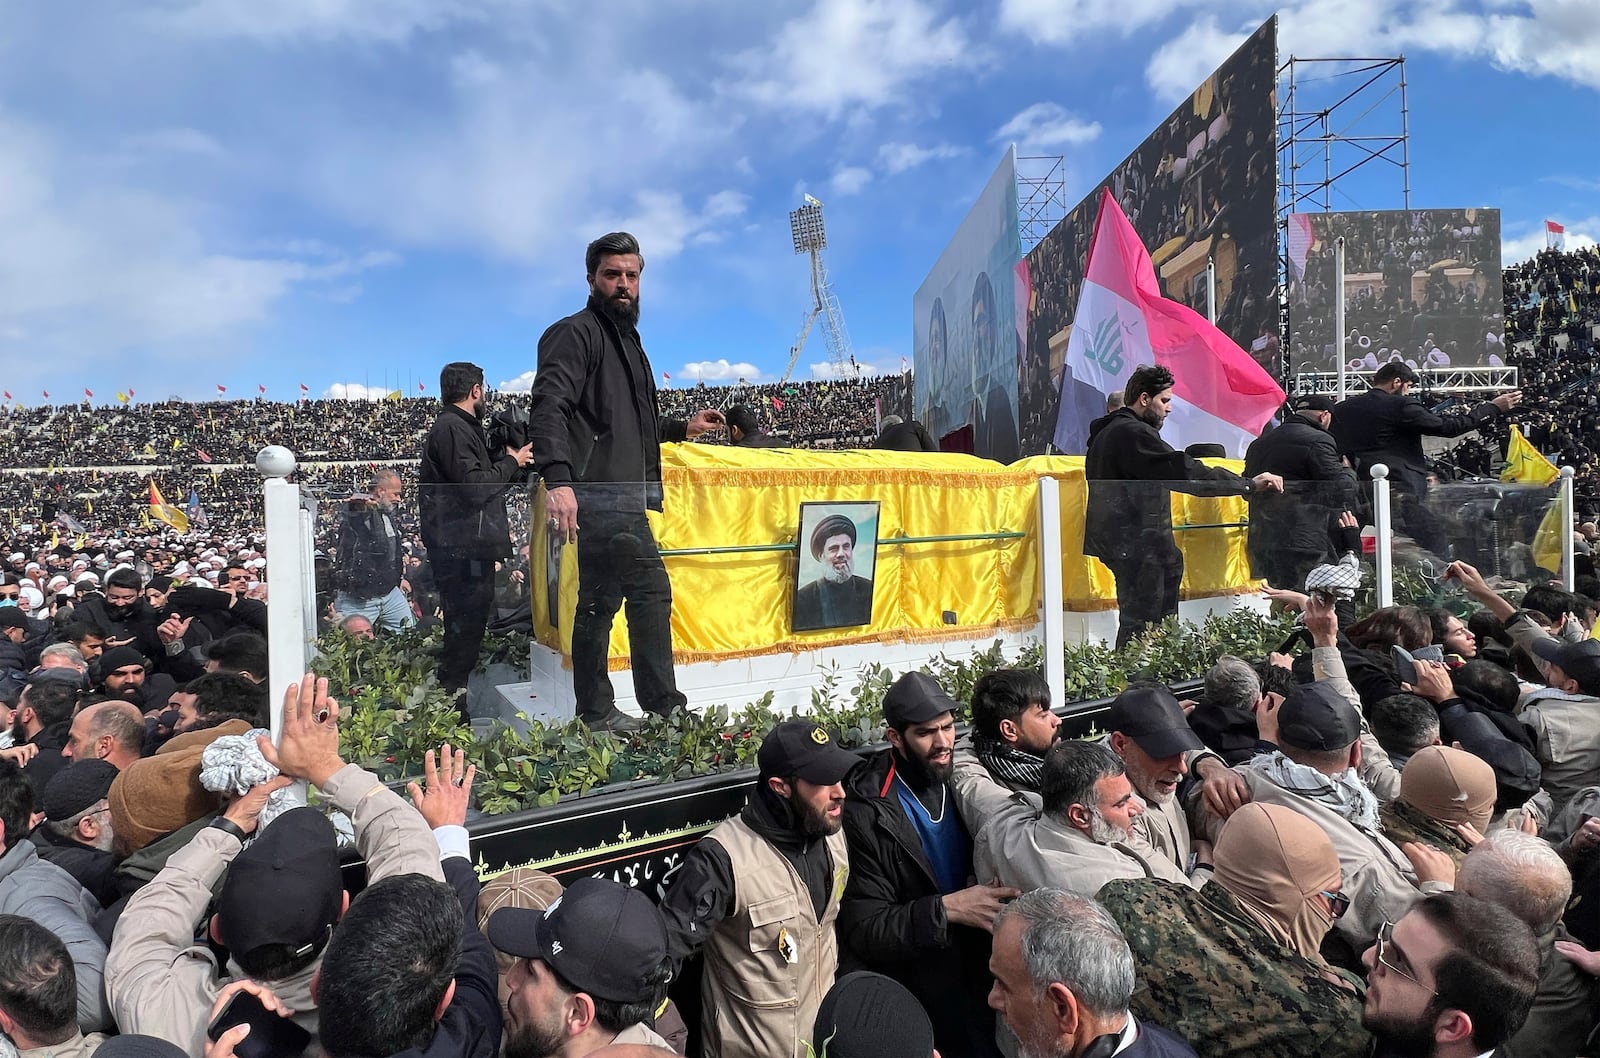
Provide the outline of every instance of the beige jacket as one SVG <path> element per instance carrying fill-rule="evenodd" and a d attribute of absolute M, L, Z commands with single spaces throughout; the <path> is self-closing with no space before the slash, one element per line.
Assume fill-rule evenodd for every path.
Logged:
<path fill-rule="evenodd" d="M 649 1027 L 642 1023 L 638 1023 L 624 1029 L 614 1037 L 611 1045 L 635 1044 L 659 1047 L 668 1050 L 674 1050 L 669 1042 Z"/>
<path fill-rule="evenodd" d="M 222 987 L 243 973 L 232 963 L 221 969 L 208 948 L 192 943 L 211 898 L 212 887 L 241 849 L 239 840 L 219 829 L 206 828 L 170 857 L 165 868 L 131 898 L 119 922 L 106 963 L 106 987 L 113 1016 L 123 1033 L 152 1035 L 175 1042 L 194 1058 L 204 1058 L 205 1031 L 213 1004 Z M 368 864 L 369 884 L 390 876 L 415 872 L 442 881 L 438 847 L 426 823 L 414 807 L 384 786 L 376 776 L 352 764 L 344 767 L 320 790 L 325 799 L 352 817 L 358 848 Z M 278 982 L 265 982 L 294 1013 L 294 1020 L 315 1034 L 316 1010 L 309 985 L 320 959 L 300 973 Z"/>
<path fill-rule="evenodd" d="M 1329 837 L 1339 858 L 1343 880 L 1342 893 L 1351 900 L 1350 908 L 1334 923 L 1334 929 L 1346 938 L 1359 953 L 1373 943 L 1384 921 L 1398 921 L 1421 896 L 1452 889 L 1452 885 L 1434 882 L 1418 884 L 1413 867 L 1400 850 L 1380 834 L 1365 832 L 1325 805 L 1282 788 L 1245 764 L 1235 768 L 1248 785 L 1252 801 L 1289 807 L 1317 823 Z M 1195 819 L 1202 836 L 1214 842 L 1224 822 L 1209 811 L 1201 798 Z"/>
<path fill-rule="evenodd" d="M 1103 846 L 1069 825 L 1042 815 L 1024 795 L 1017 794 L 1005 809 L 995 812 L 975 838 L 974 865 L 976 876 L 983 879 L 998 877 L 1001 883 L 1027 891 L 1046 886 L 1058 886 L 1090 899 L 1110 880 L 1152 878 L 1193 885 L 1185 874 L 1137 835 Z"/>
<path fill-rule="evenodd" d="M 75 1032 L 73 1036 L 62 1043 L 17 1051 L 18 1058 L 90 1058 L 108 1037 L 98 1033 L 92 1033 L 86 1036 Z"/>
<path fill-rule="evenodd" d="M 723 822 L 708 835 L 727 851 L 737 882 L 730 912 L 704 945 L 702 1049 L 705 1058 L 805 1058 L 810 1053 L 811 1035 L 821 1002 L 832 985 L 838 965 L 838 946 L 834 926 L 849 873 L 848 848 L 842 830 L 825 838 L 833 869 L 833 886 L 820 918 L 815 914 L 812 896 L 804 880 L 782 854 L 737 816 Z"/>

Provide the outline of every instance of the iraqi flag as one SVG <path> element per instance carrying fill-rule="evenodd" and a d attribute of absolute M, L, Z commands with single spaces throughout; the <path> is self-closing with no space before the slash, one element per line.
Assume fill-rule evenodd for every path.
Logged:
<path fill-rule="evenodd" d="M 1199 313 L 1162 295 L 1149 253 L 1107 189 L 1102 195 L 1085 277 L 1069 341 L 1054 444 L 1065 452 L 1083 452 L 1088 424 L 1077 411 L 1083 404 L 1074 391 L 1096 390 L 1103 410 L 1104 395 L 1123 390 L 1135 366 L 1152 363 L 1167 367 L 1176 378 L 1172 411 L 1162 430 L 1166 441 L 1178 450 L 1195 443 L 1219 443 L 1236 459 L 1282 406 L 1285 392 L 1253 358 Z"/>
<path fill-rule="evenodd" d="M 1552 247 L 1564 250 L 1565 229 L 1563 224 L 1548 219 L 1544 222 L 1547 240 L 1547 247 Z"/>

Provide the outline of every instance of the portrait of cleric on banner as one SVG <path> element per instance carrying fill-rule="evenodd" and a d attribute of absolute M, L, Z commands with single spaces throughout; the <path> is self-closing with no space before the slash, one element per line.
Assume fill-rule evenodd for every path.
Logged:
<path fill-rule="evenodd" d="M 799 556 L 792 627 L 797 632 L 867 625 L 872 621 L 874 577 L 879 505 L 875 502 L 802 502 L 797 536 Z"/>

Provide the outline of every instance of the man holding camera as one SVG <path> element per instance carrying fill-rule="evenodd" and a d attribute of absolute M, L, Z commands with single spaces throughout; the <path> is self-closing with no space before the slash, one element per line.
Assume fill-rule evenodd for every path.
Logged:
<path fill-rule="evenodd" d="M 578 541 L 579 588 L 572 633 L 574 688 L 580 718 L 591 727 L 618 731 L 635 729 L 639 722 L 616 709 L 607 669 L 610 634 L 616 612 L 626 599 L 634 687 L 641 708 L 664 716 L 684 706 L 686 698 L 676 689 L 670 628 L 671 586 L 645 512 L 662 509 L 660 442 L 688 440 L 725 423 L 721 412 L 705 408 L 686 421 L 659 418 L 654 375 L 637 331 L 642 253 L 633 235 L 619 231 L 600 237 L 587 247 L 586 272 L 591 293 L 586 308 L 552 325 L 539 340 L 537 371 L 531 393 L 530 433 L 538 452 L 536 467 L 547 488 L 548 529 L 565 542 Z"/>
<path fill-rule="evenodd" d="M 449 690 L 464 689 L 475 665 L 494 598 L 496 562 L 511 555 L 511 538 L 505 503 L 508 484 L 531 459 L 531 445 L 491 452 L 482 419 L 486 406 L 483 370 L 470 362 L 452 362 L 441 371 L 440 392 L 444 406 L 426 441 L 419 470 L 419 507 L 421 535 L 428 552 L 443 611 L 444 635 L 438 670 L 439 683 Z M 466 717 L 464 695 L 457 705 Z"/>

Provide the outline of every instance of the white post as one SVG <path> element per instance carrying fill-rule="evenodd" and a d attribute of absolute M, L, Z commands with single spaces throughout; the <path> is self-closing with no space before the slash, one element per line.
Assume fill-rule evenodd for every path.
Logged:
<path fill-rule="evenodd" d="M 1575 592 L 1574 528 L 1575 516 L 1574 480 L 1575 469 L 1569 465 L 1560 468 L 1558 505 L 1561 519 L 1561 567 L 1560 572 L 1564 589 L 1569 592 Z"/>
<path fill-rule="evenodd" d="M 1374 495 L 1375 561 L 1379 608 L 1393 605 L 1393 573 L 1391 499 L 1388 466 L 1378 462 L 1372 466 L 1371 473 Z"/>
<path fill-rule="evenodd" d="M 1208 320 L 1214 327 L 1217 318 L 1216 297 L 1216 272 L 1214 258 L 1208 257 L 1206 269 L 1206 281 L 1207 315 Z"/>
<path fill-rule="evenodd" d="M 306 655 L 308 661 L 317 637 L 317 627 L 315 553 L 316 500 L 307 493 L 297 497 L 301 502 L 299 513 L 300 591 L 301 600 L 311 600 L 311 605 L 302 605 L 302 631 L 307 648 Z"/>
<path fill-rule="evenodd" d="M 1053 705 L 1065 702 L 1063 586 L 1063 566 L 1061 541 L 1060 484 L 1054 477 L 1042 476 L 1039 481 L 1040 527 L 1040 568 L 1042 580 L 1042 628 L 1045 677 Z"/>
<path fill-rule="evenodd" d="M 315 594 L 305 595 L 306 578 L 313 572 L 302 567 L 308 565 L 303 544 L 299 486 L 285 480 L 296 466 L 294 454 L 282 446 L 268 446 L 257 453 L 256 466 L 265 479 L 264 486 L 268 600 L 269 702 L 274 740 L 281 732 L 282 696 L 287 688 L 297 684 L 306 670 L 312 636 L 307 630 L 315 628 Z"/>
<path fill-rule="evenodd" d="M 1347 349 L 1346 344 L 1345 311 L 1345 238 L 1341 236 L 1335 240 L 1335 280 L 1334 325 L 1336 333 L 1335 345 L 1337 364 L 1337 400 L 1342 402 L 1346 396 Z"/>

